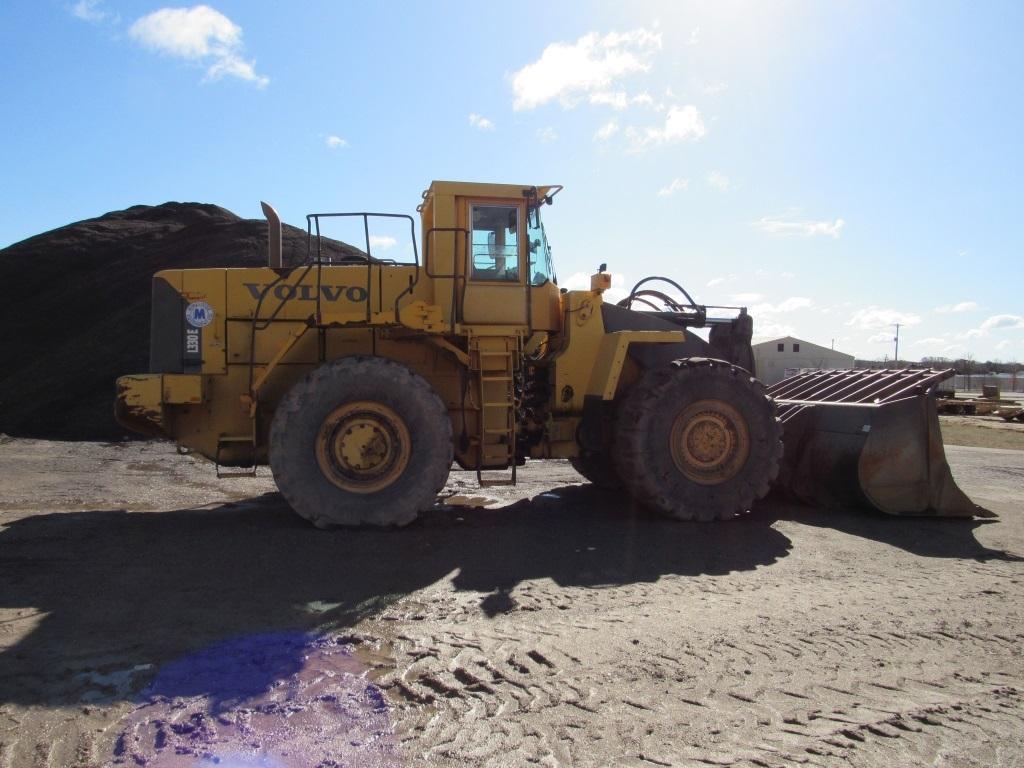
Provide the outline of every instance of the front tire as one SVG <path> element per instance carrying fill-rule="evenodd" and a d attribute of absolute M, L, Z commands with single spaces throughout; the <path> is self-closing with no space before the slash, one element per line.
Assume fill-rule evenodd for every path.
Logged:
<path fill-rule="evenodd" d="M 633 497 L 646 506 L 674 519 L 707 521 L 730 518 L 748 511 L 754 501 L 768 493 L 771 481 L 777 476 L 783 447 L 781 425 L 775 414 L 775 405 L 760 382 L 743 369 L 725 362 L 700 358 L 673 361 L 669 367 L 647 372 L 625 399 L 616 427 L 615 462 L 620 477 Z"/>
<path fill-rule="evenodd" d="M 397 362 L 378 357 L 350 356 L 325 364 L 295 384 L 279 404 L 270 427 L 269 462 L 279 490 L 295 511 L 318 527 L 353 526 L 400 526 L 412 522 L 420 511 L 430 507 L 447 480 L 453 456 L 451 423 L 444 403 L 425 379 Z"/>

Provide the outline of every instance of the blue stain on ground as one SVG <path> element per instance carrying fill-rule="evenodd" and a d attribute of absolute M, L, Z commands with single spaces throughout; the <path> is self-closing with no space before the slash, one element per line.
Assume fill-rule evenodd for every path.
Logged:
<path fill-rule="evenodd" d="M 268 681 L 282 681 L 299 672 L 303 666 L 303 658 L 311 648 L 322 647 L 331 641 L 315 639 L 301 632 L 278 632 L 239 637 L 213 645 L 184 658 L 165 665 L 142 693 L 145 698 L 156 696 L 171 697 L 205 696 L 210 698 L 212 714 L 217 714 L 225 708 L 263 693 L 268 689 Z"/>
<path fill-rule="evenodd" d="M 393 768 L 400 764 L 389 718 L 389 707 L 380 689 L 366 678 L 366 667 L 353 652 L 353 647 L 342 640 L 296 632 L 274 632 L 239 637 L 223 641 L 164 665 L 138 698 L 135 710 L 125 717 L 114 749 L 112 764 L 165 768 L 329 768 L 343 765 L 378 768 Z"/>

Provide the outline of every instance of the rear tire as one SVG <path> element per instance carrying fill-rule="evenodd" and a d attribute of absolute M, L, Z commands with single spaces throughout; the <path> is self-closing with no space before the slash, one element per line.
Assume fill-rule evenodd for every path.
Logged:
<path fill-rule="evenodd" d="M 444 403 L 426 380 L 398 362 L 377 357 L 351 356 L 325 364 L 295 384 L 278 405 L 270 427 L 269 462 L 279 490 L 295 511 L 318 527 L 353 526 L 400 526 L 412 522 L 420 511 L 431 506 L 448 478 L 453 455 L 451 423 Z"/>
<path fill-rule="evenodd" d="M 771 481 L 777 476 L 783 448 L 781 424 L 775 415 L 774 401 L 767 395 L 764 385 L 744 370 L 727 362 L 698 358 L 674 361 L 669 367 L 647 372 L 625 399 L 617 422 L 614 455 L 617 472 L 633 497 L 642 504 L 674 519 L 707 521 L 730 518 L 748 511 L 754 501 L 769 492 Z"/>

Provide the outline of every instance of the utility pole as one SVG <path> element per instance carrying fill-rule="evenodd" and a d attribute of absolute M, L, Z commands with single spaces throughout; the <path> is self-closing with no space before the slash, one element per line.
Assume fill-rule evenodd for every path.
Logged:
<path fill-rule="evenodd" d="M 900 323 L 895 323 L 894 325 L 896 329 L 895 340 L 894 338 L 895 344 L 894 363 L 898 368 L 898 362 L 899 332 L 901 325 Z"/>

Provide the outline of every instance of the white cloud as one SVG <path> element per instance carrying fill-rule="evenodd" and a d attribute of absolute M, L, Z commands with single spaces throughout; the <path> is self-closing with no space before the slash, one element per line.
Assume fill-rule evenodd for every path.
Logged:
<path fill-rule="evenodd" d="M 242 29 L 221 13 L 204 4 L 188 8 L 162 8 L 135 21 L 129 29 L 129 36 L 143 46 L 157 52 L 207 66 L 206 79 L 217 80 L 225 76 L 235 77 L 252 83 L 261 88 L 269 84 L 269 78 L 255 73 L 254 62 L 243 59 Z"/>
<path fill-rule="evenodd" d="M 893 343 L 895 337 L 894 333 L 884 332 L 880 332 L 871 336 L 866 340 L 870 343 Z"/>
<path fill-rule="evenodd" d="M 549 143 L 557 140 L 558 135 L 554 128 L 550 126 L 546 126 L 537 130 L 536 133 L 537 138 L 543 143 Z"/>
<path fill-rule="evenodd" d="M 727 91 L 728 85 L 723 82 L 706 82 L 701 88 L 702 94 L 710 96 L 715 96 Z"/>
<path fill-rule="evenodd" d="M 759 304 L 751 308 L 751 314 L 756 315 L 766 315 L 792 312 L 798 310 L 812 307 L 813 303 L 811 299 L 804 297 L 795 296 L 788 298 L 777 304 L 773 304 L 767 303 Z"/>
<path fill-rule="evenodd" d="M 949 356 L 957 354 L 962 349 L 962 345 L 950 341 L 944 337 L 934 336 L 908 342 L 908 346 L 914 348 L 922 357 Z"/>
<path fill-rule="evenodd" d="M 630 103 L 636 105 L 647 106 L 659 111 L 664 109 L 663 105 L 655 102 L 652 96 L 646 92 L 642 92 L 630 97 Z"/>
<path fill-rule="evenodd" d="M 512 85 L 514 96 L 514 110 L 532 109 L 556 99 L 566 108 L 574 107 L 580 96 L 595 92 L 611 90 L 619 79 L 626 75 L 650 69 L 649 59 L 652 53 L 661 47 L 661 35 L 642 28 L 624 33 L 612 33 L 602 36 L 592 32 L 572 43 L 558 42 L 547 45 L 538 60 L 512 74 Z"/>
<path fill-rule="evenodd" d="M 719 277 L 714 278 L 708 281 L 707 287 L 712 287 L 734 281 L 738 278 L 735 274 L 730 274 L 730 275 Z"/>
<path fill-rule="evenodd" d="M 100 23 L 108 20 L 115 23 L 120 20 L 118 14 L 107 10 L 103 8 L 101 0 L 78 0 L 69 10 L 73 16 L 79 19 L 93 23 Z"/>
<path fill-rule="evenodd" d="M 495 124 L 489 119 L 475 113 L 470 113 L 468 118 L 471 125 L 480 130 L 494 130 Z"/>
<path fill-rule="evenodd" d="M 780 312 L 788 312 L 810 307 L 814 304 L 811 299 L 804 297 L 791 297 L 776 305 L 775 311 Z"/>
<path fill-rule="evenodd" d="M 960 313 L 978 310 L 980 305 L 973 301 L 965 301 L 952 305 L 945 305 L 935 308 L 934 311 L 938 313 Z"/>
<path fill-rule="evenodd" d="M 349 145 L 346 139 L 343 138 L 336 135 L 330 135 L 326 137 L 325 142 L 329 148 L 334 149 L 347 148 Z"/>
<path fill-rule="evenodd" d="M 1002 350 L 1007 349 L 1011 347 L 1011 343 L 1008 339 L 1004 339 L 996 344 L 995 347 L 998 350 Z"/>
<path fill-rule="evenodd" d="M 227 57 L 215 61 L 209 68 L 207 72 L 208 79 L 217 80 L 226 75 L 232 76 L 247 81 L 253 82 L 259 87 L 265 87 L 269 82 L 269 78 L 256 75 L 253 62 L 249 62 L 237 57 Z"/>
<path fill-rule="evenodd" d="M 749 305 L 763 300 L 764 298 L 763 294 L 755 292 L 744 292 L 732 295 L 730 299 L 733 303 L 743 305 Z"/>
<path fill-rule="evenodd" d="M 793 279 L 797 276 L 793 272 L 785 271 L 780 273 L 779 272 L 779 277 L 783 279 Z"/>
<path fill-rule="evenodd" d="M 667 185 L 661 188 L 658 192 L 658 196 L 669 196 L 673 194 L 677 191 L 684 191 L 688 189 L 689 184 L 689 180 L 685 178 L 675 178 Z"/>
<path fill-rule="evenodd" d="M 698 26 L 693 28 L 687 41 L 687 45 L 693 46 L 699 44 L 701 28 Z"/>
<path fill-rule="evenodd" d="M 700 113 L 695 105 L 686 105 L 681 107 L 673 107 L 668 110 L 664 126 L 660 127 L 648 127 L 642 128 L 630 127 L 626 129 L 626 134 L 630 139 L 634 150 L 641 150 L 653 146 L 689 140 L 696 141 L 706 136 L 707 130 Z"/>
<path fill-rule="evenodd" d="M 1024 316 L 1008 314 L 1000 314 L 991 316 L 981 323 L 979 327 L 966 331 L 965 333 L 959 334 L 958 338 L 978 338 L 987 336 L 994 330 L 1019 329 L 1024 328 Z"/>
<path fill-rule="evenodd" d="M 576 272 L 565 278 L 560 281 L 559 286 L 568 290 L 589 290 L 590 286 L 590 275 L 583 272 Z"/>
<path fill-rule="evenodd" d="M 795 336 L 796 331 L 794 327 L 789 325 L 777 323 L 770 320 L 762 321 L 755 317 L 754 319 L 753 340 L 760 341 L 790 336 Z"/>
<path fill-rule="evenodd" d="M 619 131 L 619 125 L 614 121 L 609 121 L 598 129 L 594 136 L 594 141 L 607 141 Z"/>
<path fill-rule="evenodd" d="M 721 191 L 727 191 L 732 187 L 729 177 L 717 170 L 712 170 L 707 177 L 708 184 L 713 187 Z"/>
<path fill-rule="evenodd" d="M 786 236 L 791 235 L 802 235 L 808 237 L 819 235 L 830 236 L 837 239 L 845 223 L 840 217 L 831 222 L 827 221 L 793 220 L 788 221 L 778 217 L 765 216 L 752 224 L 762 231 L 772 235 Z"/>
<path fill-rule="evenodd" d="M 382 250 L 387 250 L 397 245 L 397 241 L 394 237 L 379 235 L 370 235 L 369 242 L 371 248 L 376 248 Z"/>
<path fill-rule="evenodd" d="M 655 104 L 652 96 L 648 93 L 644 92 L 631 96 L 621 91 L 600 91 L 592 92 L 588 98 L 589 104 L 609 106 L 618 111 L 625 110 L 628 106 L 639 105 L 646 106 L 658 109 L 659 105 Z"/>
<path fill-rule="evenodd" d="M 624 91 L 612 92 L 595 92 L 589 95 L 589 99 L 590 104 L 611 106 L 614 110 L 624 110 L 629 104 L 629 98 Z"/>
<path fill-rule="evenodd" d="M 875 330 L 898 324 L 906 326 L 918 325 L 921 321 L 921 317 L 913 313 L 873 306 L 855 311 L 845 325 L 865 330 Z"/>

